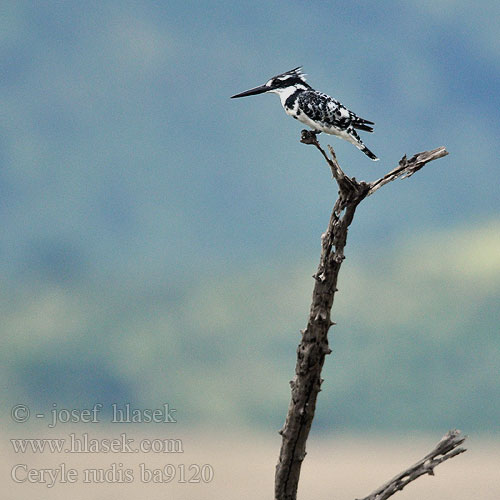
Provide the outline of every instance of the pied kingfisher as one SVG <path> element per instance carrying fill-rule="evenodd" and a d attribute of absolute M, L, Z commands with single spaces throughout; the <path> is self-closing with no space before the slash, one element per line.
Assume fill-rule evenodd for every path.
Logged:
<path fill-rule="evenodd" d="M 377 161 L 378 159 L 364 144 L 355 129 L 373 132 L 373 122 L 359 117 L 340 103 L 340 102 L 324 93 L 315 90 L 307 83 L 300 67 L 273 77 L 265 84 L 232 96 L 231 98 L 237 98 L 269 92 L 278 94 L 285 112 L 289 115 L 312 128 L 315 134 L 323 132 L 335 135 L 352 143 L 372 160 Z"/>

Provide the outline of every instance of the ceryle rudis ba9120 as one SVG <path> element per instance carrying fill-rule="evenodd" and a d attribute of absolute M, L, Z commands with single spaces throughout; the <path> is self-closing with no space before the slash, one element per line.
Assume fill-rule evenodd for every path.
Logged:
<path fill-rule="evenodd" d="M 315 133 L 323 132 L 335 135 L 352 143 L 372 160 L 379 160 L 363 143 L 355 129 L 372 132 L 374 123 L 359 117 L 340 103 L 340 102 L 324 93 L 315 90 L 307 83 L 300 67 L 297 68 L 273 77 L 263 85 L 232 96 L 232 98 L 237 98 L 269 92 L 278 94 L 285 112 L 289 115 L 312 128 Z"/>

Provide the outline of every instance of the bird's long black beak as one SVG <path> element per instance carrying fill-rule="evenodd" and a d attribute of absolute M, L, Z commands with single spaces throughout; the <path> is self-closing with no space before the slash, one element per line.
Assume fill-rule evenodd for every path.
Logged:
<path fill-rule="evenodd" d="M 238 98 L 243 97 L 260 94 L 266 92 L 270 90 L 270 87 L 269 87 L 265 85 L 261 85 L 263 86 L 256 87 L 254 88 L 238 94 L 231 96 L 231 98 Z"/>

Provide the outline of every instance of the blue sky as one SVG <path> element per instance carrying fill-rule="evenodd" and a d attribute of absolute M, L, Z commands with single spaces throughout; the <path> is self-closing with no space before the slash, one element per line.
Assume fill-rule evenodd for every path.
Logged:
<path fill-rule="evenodd" d="M 476 335 L 473 348 L 478 357 L 466 362 L 472 374 L 476 363 L 486 371 L 472 380 L 484 387 L 484 395 L 474 384 L 460 398 L 477 411 L 463 421 L 482 430 L 493 430 L 499 417 L 497 372 L 499 343 L 495 304 L 500 286 L 499 268 L 498 195 L 500 45 L 497 23 L 500 8 L 496 2 L 380 2 L 360 5 L 341 2 L 206 2 L 8 2 L 1 20 L 0 186 L 1 254 L 4 374 L 13 381 L 5 391 L 11 400 L 23 396 L 42 405 L 54 400 L 76 405 L 94 399 L 131 399 L 143 404 L 163 398 L 166 383 L 179 387 L 176 397 L 194 422 L 203 415 L 207 394 L 220 403 L 221 417 L 262 423 L 285 412 L 298 329 L 304 326 L 320 241 L 337 190 L 317 152 L 299 143 L 300 125 L 285 115 L 276 97 L 267 95 L 232 101 L 229 96 L 262 83 L 274 75 L 302 64 L 311 85 L 336 97 L 360 115 L 376 122 L 375 134 L 364 134 L 365 142 L 382 160 L 374 165 L 350 144 L 322 136 L 320 142 L 332 144 L 344 169 L 359 179 L 373 180 L 392 168 L 402 156 L 444 145 L 451 153 L 407 181 L 390 184 L 362 205 L 350 233 L 343 279 L 351 300 L 339 295 L 337 311 L 345 329 L 355 331 L 352 348 L 366 361 L 367 374 L 351 387 L 349 366 L 328 359 L 338 396 L 373 409 L 363 391 L 368 379 L 378 381 L 373 390 L 395 389 L 390 377 L 381 375 L 380 356 L 365 341 L 367 334 L 380 336 L 382 353 L 399 347 L 393 340 L 411 334 L 402 359 L 411 368 L 403 389 L 415 395 L 392 421 L 385 414 L 369 425 L 381 428 L 416 421 L 426 428 L 440 425 L 452 406 L 459 425 L 461 416 L 457 399 L 443 400 L 454 380 L 426 399 L 431 417 L 421 420 L 414 378 L 425 372 L 438 377 L 459 372 L 461 358 L 450 354 L 450 372 L 441 363 L 461 341 L 472 327 Z M 408 295 L 401 318 L 389 304 L 419 284 L 420 298 Z M 371 316 L 358 310 L 373 303 L 366 291 L 375 287 L 383 299 Z M 430 343 L 411 348 L 416 323 L 429 334 Z M 332 333 L 333 344 L 347 351 L 334 357 L 346 361 L 352 355 L 341 334 Z M 264 404 L 250 416 L 243 401 L 258 401 L 268 389 Z M 342 417 L 346 428 L 359 411 L 347 404 Z M 422 360 L 437 348 L 436 360 L 430 367 Z M 257 389 L 248 382 L 250 374 L 262 376 Z M 265 347 L 279 352 L 276 364 Z M 444 329 L 449 333 L 445 343 L 438 342 Z M 433 320 L 425 319 L 434 304 Z M 278 396 L 282 406 L 270 407 Z"/>

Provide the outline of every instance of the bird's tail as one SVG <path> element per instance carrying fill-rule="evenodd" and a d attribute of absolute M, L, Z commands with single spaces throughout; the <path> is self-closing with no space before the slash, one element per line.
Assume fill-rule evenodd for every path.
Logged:
<path fill-rule="evenodd" d="M 378 161 L 379 159 L 375 154 L 368 149 L 352 126 L 347 130 L 350 137 L 350 142 L 351 142 L 366 155 L 372 160 L 374 161 Z"/>
<path fill-rule="evenodd" d="M 374 161 L 378 161 L 380 159 L 364 145 L 360 146 L 358 146 L 360 150 L 372 160 Z"/>

